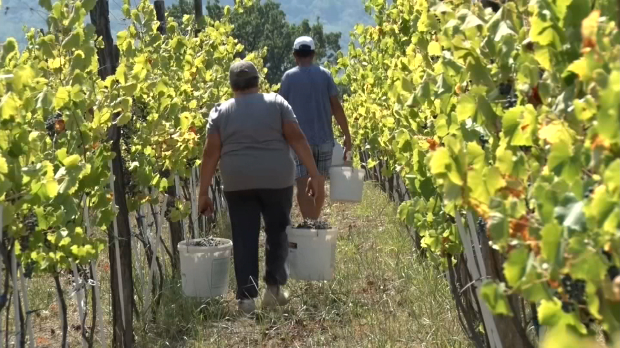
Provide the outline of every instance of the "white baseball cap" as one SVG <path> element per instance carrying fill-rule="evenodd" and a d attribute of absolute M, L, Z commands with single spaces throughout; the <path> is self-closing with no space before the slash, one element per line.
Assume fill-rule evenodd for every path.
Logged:
<path fill-rule="evenodd" d="M 310 50 L 314 51 L 315 50 L 315 46 L 314 42 L 312 38 L 308 36 L 302 36 L 300 37 L 299 37 L 295 40 L 293 49 L 297 51 L 298 50 Z"/>

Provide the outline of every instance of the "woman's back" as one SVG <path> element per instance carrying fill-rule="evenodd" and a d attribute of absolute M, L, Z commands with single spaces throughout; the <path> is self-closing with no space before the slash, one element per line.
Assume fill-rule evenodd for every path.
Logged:
<path fill-rule="evenodd" d="M 220 135 L 222 145 L 220 167 L 225 191 L 233 191 L 253 189 L 276 189 L 294 185 L 294 175 L 295 167 L 290 148 L 283 135 L 282 126 L 283 122 L 296 122 L 292 109 L 284 99 L 276 94 L 251 93 L 226 101 L 212 110 L 210 117 L 209 133 L 216 133 Z"/>

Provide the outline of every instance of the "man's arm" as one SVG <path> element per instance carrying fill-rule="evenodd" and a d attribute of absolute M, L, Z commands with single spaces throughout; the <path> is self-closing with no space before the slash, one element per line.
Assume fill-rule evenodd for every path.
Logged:
<path fill-rule="evenodd" d="M 349 129 L 348 122 L 343 108 L 337 96 L 330 96 L 330 101 L 331 109 L 335 119 L 341 130 L 345 138 L 343 146 L 347 152 L 351 151 L 352 147 L 351 135 Z"/>

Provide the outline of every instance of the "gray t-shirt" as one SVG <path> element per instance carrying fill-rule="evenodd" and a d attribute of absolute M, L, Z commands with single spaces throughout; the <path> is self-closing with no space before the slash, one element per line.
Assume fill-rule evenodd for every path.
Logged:
<path fill-rule="evenodd" d="M 305 67 L 296 67 L 289 70 L 283 76 L 279 93 L 291 106 L 296 116 L 300 126 L 306 137 L 310 145 L 322 145 L 326 143 L 331 143 L 333 147 L 334 139 L 332 125 L 332 113 L 330 101 L 330 97 L 338 95 L 337 87 L 330 72 L 326 69 L 316 65 Z"/>
<path fill-rule="evenodd" d="M 291 149 L 284 137 L 282 127 L 284 122 L 297 122 L 296 118 L 290 105 L 279 95 L 272 93 L 267 94 L 257 93 L 244 95 L 238 98 L 234 98 L 215 106 L 211 112 L 209 118 L 208 134 L 219 134 L 222 142 L 220 169 L 225 191 L 233 191 L 255 189 L 275 189 L 284 188 L 294 185 L 295 167 Z"/>

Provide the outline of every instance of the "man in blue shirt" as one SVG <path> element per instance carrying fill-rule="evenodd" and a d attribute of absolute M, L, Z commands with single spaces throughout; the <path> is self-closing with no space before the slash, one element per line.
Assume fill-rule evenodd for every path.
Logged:
<path fill-rule="evenodd" d="M 321 175 L 328 177 L 334 143 L 334 136 L 332 126 L 332 114 L 345 137 L 343 144 L 345 149 L 344 157 L 351 149 L 351 137 L 346 117 L 342 106 L 338 98 L 338 89 L 330 72 L 326 69 L 314 64 L 315 52 L 315 44 L 312 38 L 303 35 L 295 40 L 293 52 L 297 66 L 287 71 L 283 76 L 279 93 L 292 107 L 301 129 L 304 133 L 311 147 L 317 167 Z M 304 194 L 309 177 L 307 168 L 296 158 L 296 176 L 297 198 L 301 213 L 304 219 L 319 219 L 325 198 L 324 194 L 320 194 L 313 198 Z"/>

